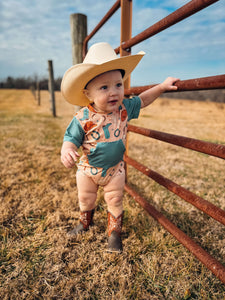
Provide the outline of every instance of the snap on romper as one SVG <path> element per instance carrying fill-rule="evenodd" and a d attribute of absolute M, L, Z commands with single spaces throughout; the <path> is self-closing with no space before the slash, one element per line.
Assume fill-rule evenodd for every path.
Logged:
<path fill-rule="evenodd" d="M 83 152 L 83 154 L 78 165 L 78 172 L 82 172 L 91 178 L 98 185 L 105 186 L 111 178 L 120 172 L 124 172 L 124 168 L 123 155 L 125 151 L 125 147 L 127 132 L 127 122 L 132 119 L 138 118 L 140 112 L 141 102 L 139 97 L 136 96 L 130 99 L 124 99 L 117 111 L 109 113 L 102 113 L 96 112 L 91 104 L 87 107 L 85 107 L 78 111 L 67 128 L 64 138 L 64 141 L 68 141 L 74 143 L 78 149 L 81 145 Z"/>

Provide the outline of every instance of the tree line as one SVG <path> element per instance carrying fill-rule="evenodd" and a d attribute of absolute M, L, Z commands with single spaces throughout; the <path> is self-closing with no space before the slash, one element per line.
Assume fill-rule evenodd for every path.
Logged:
<path fill-rule="evenodd" d="M 37 85 L 37 82 L 39 85 L 39 89 L 42 90 L 48 90 L 48 79 L 44 78 L 42 79 L 38 79 L 37 76 L 21 77 L 13 78 L 15 77 L 8 76 L 7 78 L 1 81 L 0 82 L 0 88 L 15 89 L 28 89 L 32 88 L 36 89 Z M 60 76 L 59 78 L 55 79 L 54 82 L 54 89 L 58 91 L 60 90 L 60 87 L 62 79 Z"/>

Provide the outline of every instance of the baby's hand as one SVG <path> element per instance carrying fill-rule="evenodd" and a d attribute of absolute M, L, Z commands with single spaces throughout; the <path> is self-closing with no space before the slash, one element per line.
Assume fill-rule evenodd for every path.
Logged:
<path fill-rule="evenodd" d="M 65 148 L 67 149 L 63 149 L 61 153 L 61 161 L 67 169 L 68 168 L 72 168 L 75 164 L 75 161 L 76 163 L 78 157 L 80 157 L 80 155 L 72 148 Z"/>
<path fill-rule="evenodd" d="M 171 77 L 167 77 L 165 81 L 161 83 L 161 87 L 163 91 L 163 92 L 168 91 L 173 91 L 177 90 L 177 87 L 173 84 L 181 79 Z"/>

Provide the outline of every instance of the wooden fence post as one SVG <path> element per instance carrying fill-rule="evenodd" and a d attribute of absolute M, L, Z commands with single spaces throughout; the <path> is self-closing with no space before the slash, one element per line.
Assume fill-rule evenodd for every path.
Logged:
<path fill-rule="evenodd" d="M 70 17 L 71 36 L 72 44 L 72 58 L 73 64 L 75 64 L 82 63 L 83 59 L 82 57 L 83 43 L 84 40 L 87 35 L 87 16 L 83 14 L 79 14 L 75 13 L 77 14 L 71 14 Z"/>
<path fill-rule="evenodd" d="M 54 78 L 53 67 L 52 60 L 48 60 L 48 64 L 49 78 L 49 83 L 48 81 L 49 87 L 49 91 L 51 96 L 52 110 L 53 116 L 56 117 L 55 99 L 54 86 Z"/>
<path fill-rule="evenodd" d="M 40 106 L 41 102 L 40 104 L 40 88 L 39 81 L 36 81 L 36 85 L 37 95 L 38 106 Z"/>
<path fill-rule="evenodd" d="M 30 90 L 35 100 L 36 100 L 36 96 L 35 87 L 33 84 L 30 86 Z"/>
<path fill-rule="evenodd" d="M 72 58 L 73 64 L 75 64 L 82 63 L 83 59 L 82 55 L 83 49 L 83 42 L 87 35 L 87 16 L 83 14 L 79 14 L 77 13 L 75 14 L 71 14 L 70 17 L 71 36 L 72 44 Z M 80 108 L 80 106 L 75 106 L 75 112 L 77 112 Z"/>

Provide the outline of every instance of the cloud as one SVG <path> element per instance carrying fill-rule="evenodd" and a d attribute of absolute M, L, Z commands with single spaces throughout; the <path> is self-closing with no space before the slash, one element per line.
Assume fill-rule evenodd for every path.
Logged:
<path fill-rule="evenodd" d="M 53 59 L 56 76 L 62 76 L 66 68 L 70 66 L 72 62 L 70 31 L 70 23 L 69 18 L 71 13 L 87 13 L 87 7 L 91 8 L 87 24 L 93 28 L 98 23 L 100 11 L 107 11 L 109 3 L 103 2 L 99 2 L 95 3 L 90 0 L 82 1 L 66 0 L 68 1 L 50 0 L 47 1 L 43 0 L 36 1 L 22 0 L 18 1 L 14 0 L 3 0 L 1 4 L 1 10 L 0 14 L 1 22 L 0 45 L 1 57 L 0 61 L 1 69 L 0 77 L 7 76 L 6 74 L 14 73 L 15 76 L 24 75 L 27 70 L 26 65 L 30 65 L 31 73 L 33 69 L 34 71 L 42 76 L 46 74 L 46 65 L 48 59 Z M 5 70 L 6 62 L 9 62 L 10 68 Z M 99 16 L 97 20 L 95 14 Z M 107 1 L 113 3 L 115 1 Z"/>
<path fill-rule="evenodd" d="M 70 28 L 69 18 L 72 13 L 82 13 L 88 15 L 88 34 L 94 28 L 115 2 L 115 0 L 104 1 L 96 0 L 68 0 L 64 1 L 58 0 L 19 0 L 2 0 L 0 4 L 0 79 L 9 76 L 28 76 L 35 73 L 41 76 L 47 76 L 47 60 L 53 60 L 55 77 L 62 76 L 66 69 L 70 67 L 72 63 Z M 225 63 L 225 43 L 224 36 L 225 30 L 224 1 L 222 0 L 195 15 L 132 48 L 132 54 L 144 49 L 147 54 L 133 74 L 132 80 L 136 85 L 147 84 L 151 82 L 159 82 L 169 75 L 191 78 L 224 73 Z M 155 0 L 149 1 L 144 0 L 140 1 L 133 1 L 133 36 L 139 33 L 189 1 L 180 0 L 163 1 Z M 95 42 L 104 41 L 109 42 L 114 48 L 120 45 L 120 9 L 89 42 L 89 46 Z"/>

